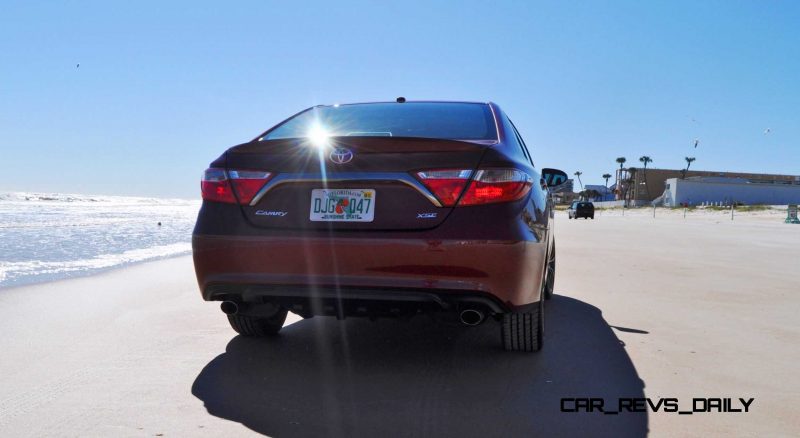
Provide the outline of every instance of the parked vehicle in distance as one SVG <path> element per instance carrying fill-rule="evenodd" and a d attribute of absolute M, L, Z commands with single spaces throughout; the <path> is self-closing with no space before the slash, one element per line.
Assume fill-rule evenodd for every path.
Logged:
<path fill-rule="evenodd" d="M 289 310 L 307 319 L 314 316 L 357 317 L 396 317 L 420 314 L 454 315 L 467 327 L 493 320 L 499 323 L 505 350 L 536 351 L 542 347 L 545 299 L 553 294 L 556 260 L 552 205 L 546 184 L 566 181 L 564 171 L 534 168 L 531 152 L 508 117 L 493 103 L 457 102 L 407 102 L 402 98 L 394 102 L 315 106 L 299 113 L 248 142 L 229 148 L 206 169 L 201 183 L 203 202 L 193 234 L 193 260 L 203 299 L 219 302 L 233 329 L 245 336 L 268 336 L 279 332 Z"/>
<path fill-rule="evenodd" d="M 577 219 L 583 217 L 584 219 L 589 218 L 594 219 L 594 206 L 592 202 L 584 201 L 573 201 L 567 211 L 568 213 L 569 219 Z"/>

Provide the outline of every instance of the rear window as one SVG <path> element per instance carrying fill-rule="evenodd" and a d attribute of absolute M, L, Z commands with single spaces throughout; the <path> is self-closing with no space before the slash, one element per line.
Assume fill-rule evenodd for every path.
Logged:
<path fill-rule="evenodd" d="M 299 114 L 271 130 L 259 140 L 264 140 L 308 137 L 321 130 L 327 136 L 380 136 L 413 137 L 464 140 L 498 140 L 492 111 L 487 104 L 471 103 L 437 103 L 409 102 L 407 103 L 380 103 L 314 107 Z"/>
<path fill-rule="evenodd" d="M 590 207 L 594 205 L 592 203 L 584 202 L 583 202 L 579 204 L 578 207 Z"/>

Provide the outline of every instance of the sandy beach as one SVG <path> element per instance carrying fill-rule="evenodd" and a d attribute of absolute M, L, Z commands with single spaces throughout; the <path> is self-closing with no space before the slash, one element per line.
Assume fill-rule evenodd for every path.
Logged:
<path fill-rule="evenodd" d="M 798 436 L 800 425 L 795 404 L 800 397 L 797 365 L 800 361 L 800 225 L 784 225 L 785 211 L 737 213 L 731 222 L 730 212 L 670 210 L 637 209 L 601 211 L 594 220 L 569 220 L 559 211 L 556 297 L 547 304 L 545 348 L 537 355 L 502 352 L 497 325 L 489 322 L 475 328 L 442 325 L 421 317 L 409 322 L 319 318 L 303 321 L 291 316 L 279 339 L 257 340 L 236 337 L 216 304 L 201 301 L 190 256 L 145 263 L 88 277 L 0 290 L 0 389 L 0 435 L 7 436 L 381 436 L 546 436 L 587 433 L 598 436 Z M 623 413 L 616 415 L 559 412 L 562 397 L 676 397 L 689 408 L 694 397 L 755 398 L 748 413 Z"/>

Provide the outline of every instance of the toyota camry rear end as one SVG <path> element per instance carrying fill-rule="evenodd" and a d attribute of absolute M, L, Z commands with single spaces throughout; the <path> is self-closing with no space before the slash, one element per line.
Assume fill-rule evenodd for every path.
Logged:
<path fill-rule="evenodd" d="M 459 320 L 466 326 L 488 323 L 498 324 L 506 350 L 535 351 L 542 347 L 544 300 L 552 294 L 555 259 L 552 218 L 545 181 L 523 141 L 507 116 L 493 103 L 453 102 L 404 102 L 318 106 L 302 111 L 248 142 L 230 148 L 210 164 L 201 181 L 203 203 L 193 235 L 193 257 L 198 281 L 204 300 L 219 301 L 234 330 L 245 336 L 270 336 L 278 333 L 289 311 L 306 318 L 317 316 L 382 318 L 428 315 Z"/>

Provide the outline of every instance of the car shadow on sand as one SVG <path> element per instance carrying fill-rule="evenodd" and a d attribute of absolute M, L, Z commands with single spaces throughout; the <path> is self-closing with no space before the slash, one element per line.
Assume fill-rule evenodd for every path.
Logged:
<path fill-rule="evenodd" d="M 284 327 L 280 337 L 269 339 L 232 338 L 225 352 L 206 365 L 193 384 L 192 393 L 204 402 L 209 414 L 243 424 L 254 431 L 272 436 L 551 436 L 580 435 L 625 437 L 647 436 L 648 417 L 646 413 L 569 413 L 559 411 L 562 397 L 601 397 L 614 406 L 618 397 L 644 397 L 644 385 L 624 348 L 596 307 L 572 298 L 557 296 L 547 304 L 545 348 L 538 354 L 514 353 L 502 351 L 498 324 L 490 320 L 478 327 L 448 326 L 421 316 L 410 321 L 348 319 L 343 322 L 330 318 L 313 318 Z"/>

